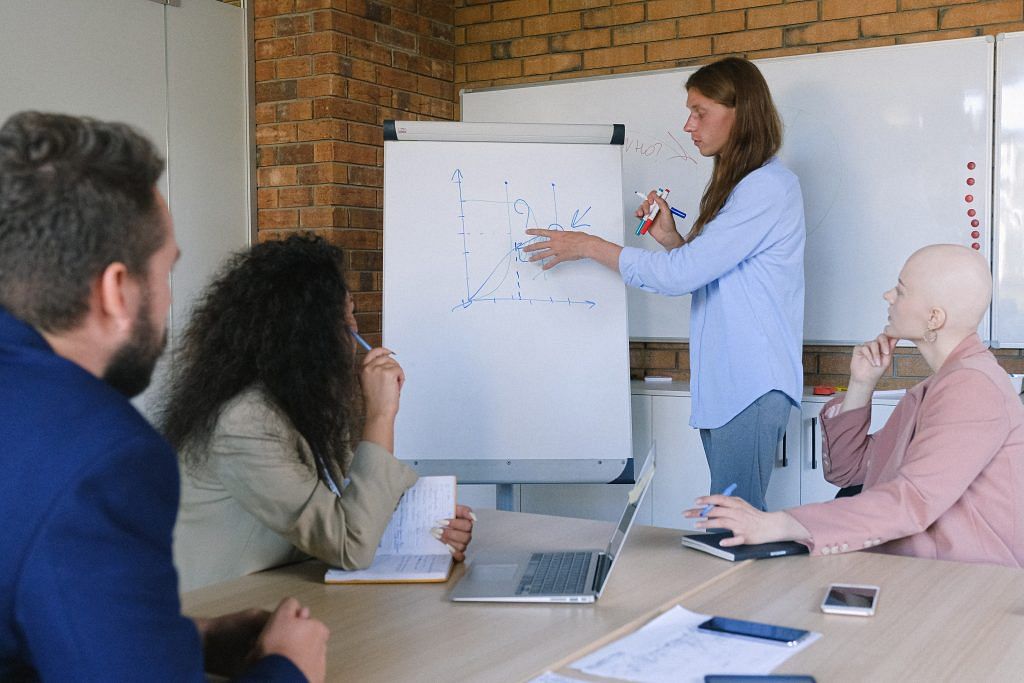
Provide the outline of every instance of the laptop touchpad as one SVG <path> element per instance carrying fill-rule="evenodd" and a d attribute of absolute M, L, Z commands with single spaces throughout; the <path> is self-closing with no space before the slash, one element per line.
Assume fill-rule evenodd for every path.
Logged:
<path fill-rule="evenodd" d="M 486 564 L 482 565 L 477 565 L 472 568 L 472 573 L 474 580 L 485 581 L 508 581 L 514 578 L 519 567 L 517 564 Z"/>

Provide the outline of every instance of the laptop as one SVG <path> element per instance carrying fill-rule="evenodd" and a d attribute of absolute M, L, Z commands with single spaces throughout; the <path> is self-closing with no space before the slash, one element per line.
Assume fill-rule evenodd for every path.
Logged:
<path fill-rule="evenodd" d="M 532 602 L 555 603 L 592 603 L 602 594 L 615 563 L 619 557 L 638 510 L 654 476 L 656 446 L 652 444 L 641 472 L 627 498 L 626 506 L 606 548 L 602 550 L 573 550 L 538 552 L 522 552 L 502 555 L 486 553 L 476 556 L 465 574 L 452 591 L 451 600 L 457 602 Z"/>

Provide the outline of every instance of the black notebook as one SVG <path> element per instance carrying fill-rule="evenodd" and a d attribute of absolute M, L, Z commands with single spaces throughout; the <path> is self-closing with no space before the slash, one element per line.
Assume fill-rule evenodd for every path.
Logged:
<path fill-rule="evenodd" d="M 809 553 L 805 545 L 791 541 L 723 547 L 720 546 L 720 541 L 731 536 L 731 532 L 716 532 L 690 535 L 683 535 L 681 541 L 683 546 L 692 548 L 732 561 L 786 556 Z"/>

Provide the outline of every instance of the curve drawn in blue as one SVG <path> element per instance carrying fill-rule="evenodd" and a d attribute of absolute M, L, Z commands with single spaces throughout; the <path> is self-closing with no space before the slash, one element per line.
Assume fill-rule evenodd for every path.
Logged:
<path fill-rule="evenodd" d="M 508 180 L 504 182 L 505 201 L 466 199 L 463 193 L 464 176 L 459 168 L 451 175 L 451 182 L 457 185 L 458 190 L 460 235 L 462 239 L 466 290 L 466 295 L 452 310 L 469 308 L 473 303 L 482 302 L 498 303 L 505 302 L 576 305 L 591 308 L 597 305 L 596 301 L 585 299 L 523 296 L 519 263 L 529 263 L 529 255 L 521 251 L 524 246 L 544 239 L 536 236 L 520 242 L 512 239 L 513 213 L 522 216 L 522 229 L 541 227 L 535 212 L 528 202 L 521 198 L 511 199 Z M 477 286 L 471 285 L 470 268 L 470 254 L 465 209 L 467 203 L 503 204 L 506 209 L 508 248 L 501 256 L 487 275 Z M 588 206 L 582 211 L 578 208 L 574 210 L 569 226 L 569 230 L 580 230 L 591 225 L 583 222 L 592 207 Z M 552 230 L 566 230 L 558 220 L 556 183 L 551 183 L 554 212 L 554 220 L 546 224 L 546 228 Z M 497 292 L 512 276 L 511 291 L 498 296 Z M 545 272 L 541 271 L 532 277 L 538 277 Z"/>

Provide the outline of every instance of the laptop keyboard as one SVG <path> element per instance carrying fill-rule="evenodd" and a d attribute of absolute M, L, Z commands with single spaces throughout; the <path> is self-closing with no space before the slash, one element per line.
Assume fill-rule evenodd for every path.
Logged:
<path fill-rule="evenodd" d="M 580 594 L 584 592 L 590 558 L 594 554 L 590 551 L 583 552 L 567 552 L 533 553 L 516 592 L 517 595 L 531 594 L 560 595 Z"/>

